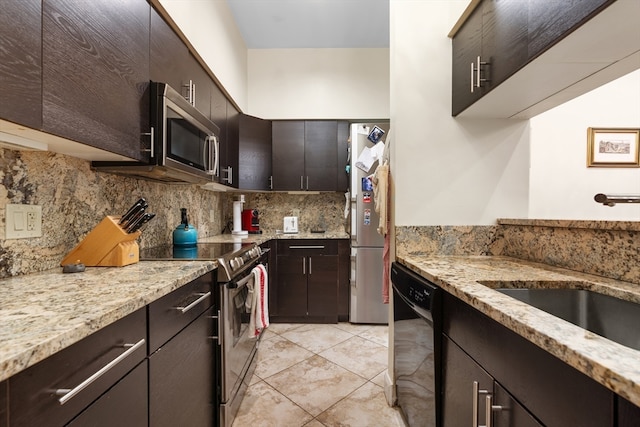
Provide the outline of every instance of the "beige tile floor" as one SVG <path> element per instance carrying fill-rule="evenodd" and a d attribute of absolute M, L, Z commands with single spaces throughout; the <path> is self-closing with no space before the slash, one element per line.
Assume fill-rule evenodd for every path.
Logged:
<path fill-rule="evenodd" d="M 232 427 L 377 427 L 403 427 L 404 423 L 397 409 L 388 406 L 383 391 L 388 355 L 387 326 L 341 323 L 337 324 L 271 324 L 264 334 L 260 343 L 256 370 Z"/>

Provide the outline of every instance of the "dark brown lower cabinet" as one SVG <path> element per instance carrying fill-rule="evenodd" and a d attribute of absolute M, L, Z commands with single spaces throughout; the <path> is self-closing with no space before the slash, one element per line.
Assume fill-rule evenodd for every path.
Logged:
<path fill-rule="evenodd" d="M 146 308 L 142 308 L 21 372 L 9 378 L 9 423 L 10 427 L 55 426 L 65 425 L 78 417 L 74 425 L 121 425 L 146 426 L 147 401 L 146 396 L 147 385 L 146 364 Z M 122 416 L 126 417 L 125 406 L 127 411 L 133 413 L 131 420 L 124 422 Z"/>
<path fill-rule="evenodd" d="M 478 364 L 453 342 L 446 337 L 443 341 L 443 358 L 447 361 L 443 369 L 443 422 L 445 426 L 482 425 L 491 425 L 495 427 L 508 427 L 512 426 L 527 427 L 538 427 L 543 426 Z"/>
<path fill-rule="evenodd" d="M 68 426 L 75 427 L 89 426 L 94 427 L 107 427 L 120 426 L 143 427 L 148 426 L 147 398 L 148 394 L 147 380 L 148 374 L 147 362 L 146 359 L 68 424 Z"/>
<path fill-rule="evenodd" d="M 170 340 L 149 356 L 149 426 L 159 427 L 192 426 L 214 426 L 215 400 L 214 364 L 215 360 L 212 318 L 214 310 L 212 306 Z"/>
<path fill-rule="evenodd" d="M 7 381 L 2 381 L 4 382 L 0 382 L 0 427 L 8 427 L 8 385 Z"/>
<path fill-rule="evenodd" d="M 338 240 L 328 239 L 293 239 L 277 241 L 276 272 L 275 283 L 270 288 L 270 319 L 274 322 L 338 323 L 338 298 L 340 275 L 339 263 Z"/>
<path fill-rule="evenodd" d="M 508 407 L 508 410 L 492 410 L 492 426 L 508 425 L 513 427 L 542 425 L 551 426 L 563 426 L 599 427 L 633 425 L 622 423 L 623 416 L 618 421 L 615 412 L 616 402 L 620 404 L 620 397 L 584 374 L 450 294 L 445 294 L 443 312 L 443 416 L 444 426 L 471 425 L 473 418 L 473 381 L 479 381 L 478 404 L 479 425 L 485 424 L 485 412 L 487 395 L 492 397 L 491 405 Z M 633 414 L 632 404 L 628 414 Z"/>

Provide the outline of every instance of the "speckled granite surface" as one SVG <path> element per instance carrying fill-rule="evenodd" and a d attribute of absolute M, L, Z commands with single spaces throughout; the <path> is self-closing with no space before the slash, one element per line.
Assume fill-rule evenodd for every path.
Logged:
<path fill-rule="evenodd" d="M 169 261 L 165 262 L 142 262 L 120 268 L 88 268 L 84 273 L 62 274 L 61 268 L 39 273 L 3 279 L 0 299 L 0 381 L 7 378 L 127 315 L 215 268 L 216 262 L 194 262 Z"/>
<path fill-rule="evenodd" d="M 640 303 L 640 287 L 633 284 L 506 257 L 474 256 L 433 256 L 404 254 L 398 260 L 426 278 L 441 286 L 445 290 L 587 375 L 640 407 L 640 351 L 634 350 L 599 336 L 496 291 L 478 281 L 503 281 L 539 282 L 545 286 L 578 286 Z"/>
<path fill-rule="evenodd" d="M 349 239 L 350 237 L 348 233 L 337 231 L 332 232 L 320 233 L 310 233 L 306 232 L 286 234 L 280 233 L 276 233 L 250 234 L 244 237 L 241 237 L 230 234 L 222 234 L 201 239 L 200 240 L 201 242 L 212 243 L 230 243 L 245 242 L 261 244 L 273 239 Z"/>

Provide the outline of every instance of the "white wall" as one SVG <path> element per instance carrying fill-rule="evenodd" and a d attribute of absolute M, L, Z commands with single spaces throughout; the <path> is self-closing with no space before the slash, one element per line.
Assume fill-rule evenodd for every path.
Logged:
<path fill-rule="evenodd" d="M 466 0 L 391 0 L 391 60 L 390 81 L 392 169 L 395 185 L 395 224 L 399 226 L 414 225 L 492 225 L 498 217 L 526 217 L 528 212 L 529 134 L 528 121 L 500 120 L 462 120 L 451 117 L 451 40 L 446 36 L 468 3 Z"/>
<path fill-rule="evenodd" d="M 557 219 L 640 220 L 640 204 L 617 205 L 613 207 L 607 207 L 592 200 L 596 193 L 615 194 L 640 194 L 640 168 L 587 168 L 587 128 L 640 127 L 640 70 L 625 76 L 531 119 L 532 138 L 531 146 L 530 201 L 529 218 Z"/>
<path fill-rule="evenodd" d="M 389 119 L 389 49 L 250 49 L 248 62 L 249 100 L 248 114 L 267 119 Z"/>
<path fill-rule="evenodd" d="M 162 5 L 179 27 L 242 111 L 247 111 L 248 105 L 247 48 L 239 31 L 226 1 L 216 0 L 159 0 Z"/>

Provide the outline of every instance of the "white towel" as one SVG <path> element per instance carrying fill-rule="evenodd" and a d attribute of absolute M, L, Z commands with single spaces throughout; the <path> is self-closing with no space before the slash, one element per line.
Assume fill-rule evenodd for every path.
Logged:
<path fill-rule="evenodd" d="M 249 332 L 254 337 L 258 337 L 263 329 L 267 328 L 269 325 L 268 300 L 268 276 L 266 268 L 261 263 L 252 269 L 253 280 L 249 285 L 249 292 L 253 291 L 253 296 L 251 304 L 251 312 L 249 326 Z"/>

